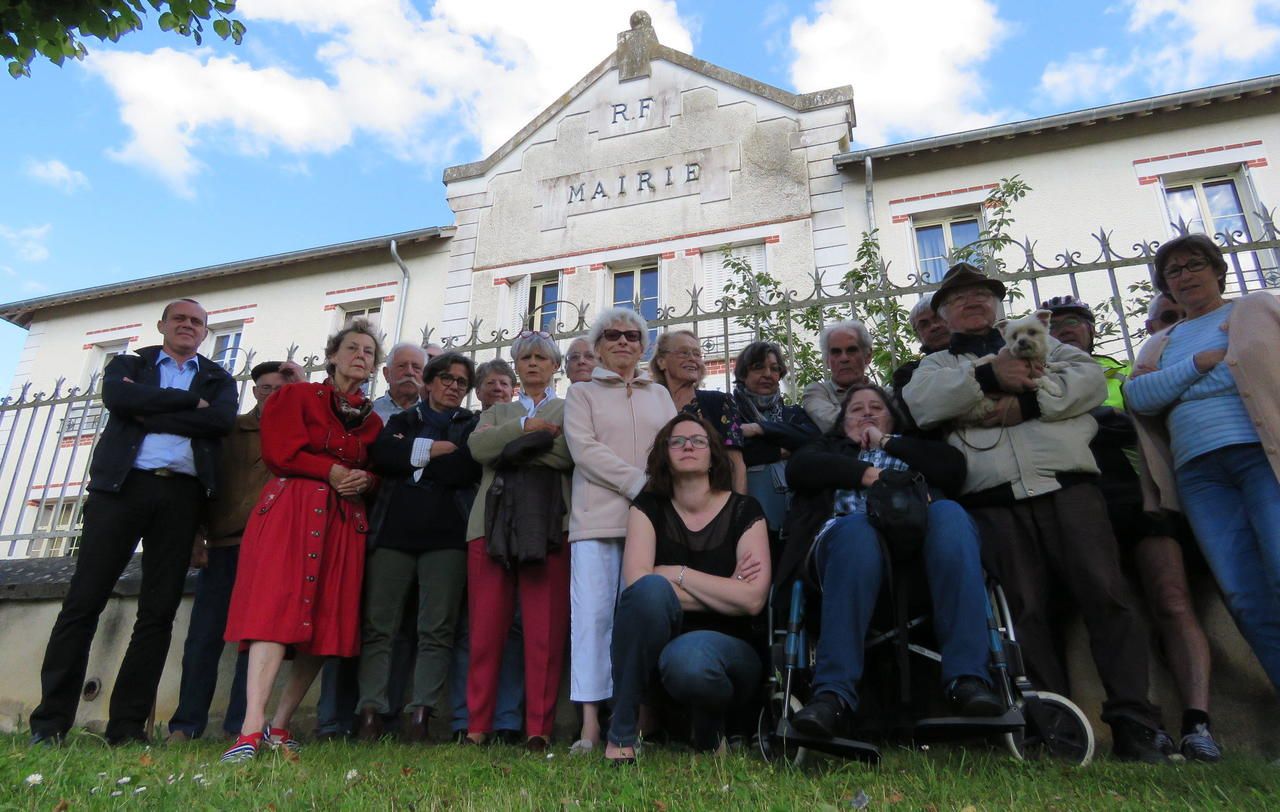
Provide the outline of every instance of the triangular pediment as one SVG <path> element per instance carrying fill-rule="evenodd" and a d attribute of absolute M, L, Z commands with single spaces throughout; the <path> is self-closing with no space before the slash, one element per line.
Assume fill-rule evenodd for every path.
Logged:
<path fill-rule="evenodd" d="M 775 105 L 798 114 L 829 107 L 848 106 L 848 126 L 853 126 L 853 88 L 848 85 L 805 94 L 796 94 L 756 80 L 661 44 L 658 40 L 647 12 L 637 11 L 631 15 L 631 28 L 619 34 L 617 48 L 571 88 L 492 153 L 482 160 L 447 168 L 443 174 L 446 185 L 486 175 L 540 131 L 571 110 L 584 94 L 612 71 L 616 70 L 619 84 L 651 76 L 654 61 L 666 62 L 687 73 L 704 77 L 712 83 L 732 88 L 769 105 Z M 593 111 L 593 126 L 622 134 L 661 123 L 666 115 L 675 112 L 669 99 L 640 97 L 611 103 Z"/>

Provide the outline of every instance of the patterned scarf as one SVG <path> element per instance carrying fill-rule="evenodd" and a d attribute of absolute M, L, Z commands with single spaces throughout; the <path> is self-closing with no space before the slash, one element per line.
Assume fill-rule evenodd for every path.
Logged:
<path fill-rule="evenodd" d="M 746 419 L 742 422 L 781 421 L 783 418 L 783 399 L 780 392 L 773 395 L 757 395 L 746 390 L 743 382 L 735 382 L 734 394 Z"/>
<path fill-rule="evenodd" d="M 350 430 L 362 425 L 372 411 L 372 402 L 365 398 L 359 389 L 348 395 L 343 395 L 333 385 L 331 379 L 325 382 L 331 387 L 331 408 L 334 414 L 346 429 Z"/>

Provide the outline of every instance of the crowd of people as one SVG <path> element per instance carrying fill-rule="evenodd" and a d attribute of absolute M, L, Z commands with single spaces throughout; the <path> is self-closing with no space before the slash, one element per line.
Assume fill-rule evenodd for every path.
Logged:
<path fill-rule="evenodd" d="M 396 344 L 384 359 L 375 329 L 357 319 L 328 339 L 324 381 L 311 383 L 293 362 L 263 362 L 252 369 L 254 410 L 237 417 L 234 380 L 197 350 L 207 333 L 204 308 L 190 298 L 170 302 L 157 325 L 164 343 L 113 359 L 105 373 L 102 398 L 111 415 L 93 458 L 79 562 L 41 665 L 42 700 L 30 717 L 33 743 L 59 743 L 73 724 L 97 620 L 140 538 L 143 580 L 137 620 L 110 702 L 109 743 L 144 741 L 189 563 L 200 567 L 169 742 L 200 738 L 207 726 L 224 640 L 240 649 L 222 729 L 235 738 L 222 760 L 248 761 L 265 748 L 298 749 L 291 719 L 320 674 L 319 733 L 374 741 L 391 734 L 426 743 L 432 719 L 449 726 L 458 744 L 521 743 L 535 753 L 549 748 L 564 669 L 582 722 L 570 754 L 600 753 L 613 764 L 633 763 L 641 740 L 685 733 L 697 751 L 724 751 L 758 700 L 766 665 L 761 615 L 772 589 L 806 576 L 822 590 L 812 692 L 793 725 L 808 736 L 849 736 L 855 729 L 867 631 L 883 585 L 885 548 L 867 504 L 874 485 L 912 474 L 927 488 L 927 528 L 918 542 L 941 657 L 939 693 L 957 716 L 997 716 L 1006 710 L 990 679 L 985 574 L 1003 584 L 1030 679 L 1038 687 L 1070 695 L 1061 619 L 1078 613 L 1087 629 L 1116 758 L 1156 763 L 1175 755 L 1212 763 L 1223 755 L 1209 718 L 1210 647 L 1195 614 L 1187 568 L 1203 559 L 1272 685 L 1280 689 L 1280 396 L 1280 301 L 1266 292 L 1225 299 L 1226 262 L 1213 240 L 1194 234 L 1169 241 L 1157 253 L 1146 341 L 1134 365 L 1097 353 L 1094 309 L 1071 295 L 1044 301 L 1014 345 L 1002 329 L 1003 283 L 961 262 L 909 314 L 922 351 L 880 387 L 867 377 L 874 338 L 857 320 L 826 324 L 818 339 L 830 376 L 805 387 L 799 406 L 784 402 L 787 351 L 760 340 L 738 352 L 730 394 L 702 388 L 707 369 L 695 333 L 668 330 L 650 347 L 649 325 L 631 308 L 606 309 L 566 350 L 547 332 L 520 332 L 508 356 L 481 364 L 435 345 Z M 1149 697 L 1150 617 L 1184 707 L 1176 738 Z M 386 393 L 370 400 L 366 384 L 381 367 Z M 268 705 L 284 660 L 291 663 L 269 718 Z"/>

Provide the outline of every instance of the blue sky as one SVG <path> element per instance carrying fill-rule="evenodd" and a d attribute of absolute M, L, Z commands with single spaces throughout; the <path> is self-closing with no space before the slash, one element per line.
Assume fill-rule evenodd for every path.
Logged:
<path fill-rule="evenodd" d="M 1069 3 L 974 0 L 823 0 L 804 2 L 677 0 L 435 0 L 240 0 L 239 16 L 249 27 L 242 47 L 207 39 L 204 47 L 150 28 L 113 45 L 89 41 L 89 58 L 60 68 L 38 61 L 29 80 L 0 80 L 0 105 L 7 115 L 0 141 L 0 301 L 13 301 L 70 289 L 451 222 L 440 179 L 444 167 L 484 156 L 609 53 L 634 8 L 648 9 L 662 42 L 749 76 L 800 92 L 852 83 L 859 122 L 854 141 L 874 145 L 1280 72 L 1280 0 L 1079 0 Z M 6 387 L 26 334 L 4 323 L 0 327 L 0 387 Z"/>

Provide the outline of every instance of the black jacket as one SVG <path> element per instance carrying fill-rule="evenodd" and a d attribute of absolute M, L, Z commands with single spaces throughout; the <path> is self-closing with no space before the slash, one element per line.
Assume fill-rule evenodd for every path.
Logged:
<path fill-rule="evenodd" d="M 861 489 L 862 476 L 870 465 L 858 458 L 860 446 L 847 438 L 826 435 L 802 448 L 791 457 L 786 470 L 787 481 L 796 494 L 787 518 L 787 539 L 775 577 L 775 584 L 783 584 L 795 577 L 817 533 L 832 514 L 835 491 L 839 489 Z M 886 443 L 885 451 L 925 477 L 935 498 L 953 498 L 961 492 L 966 475 L 966 465 L 963 453 L 945 443 L 916 437 L 896 436 Z"/>
<path fill-rule="evenodd" d="M 369 541 L 371 546 L 382 546 L 414 553 L 440 549 L 465 549 L 467 522 L 483 469 L 472 457 L 467 440 L 478 423 L 478 416 L 463 408 L 454 409 L 444 437 L 438 437 L 422 415 L 428 404 L 424 400 L 416 407 L 392 416 L 368 451 L 372 469 L 384 478 L 372 514 Z M 448 441 L 457 446 L 456 451 L 431 459 L 418 479 L 414 481 L 411 457 L 414 441 L 419 438 Z"/>
<path fill-rule="evenodd" d="M 197 354 L 198 370 L 188 390 L 161 387 L 159 370 L 156 364 L 161 346 L 150 346 L 136 350 L 136 354 L 122 354 L 112 359 L 105 369 L 102 386 L 102 400 L 109 413 L 109 418 L 96 447 L 90 466 L 90 491 L 118 492 L 133 466 L 145 435 L 149 433 L 168 433 L 190 438 L 197 475 L 209 496 L 215 495 L 220 438 L 230 433 L 234 427 L 238 409 L 238 399 L 234 380 L 221 366 Z M 205 408 L 197 408 L 202 398 L 210 405 Z"/>
<path fill-rule="evenodd" d="M 778 421 L 766 420 L 755 421 L 747 416 L 753 413 L 739 392 L 735 394 L 742 423 L 758 422 L 763 431 L 763 436 L 747 439 L 743 450 L 744 462 L 747 467 L 770 464 L 782 460 L 782 450 L 793 452 L 819 436 L 821 431 L 800 405 L 784 405 L 782 409 L 782 419 Z"/>

